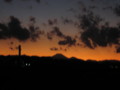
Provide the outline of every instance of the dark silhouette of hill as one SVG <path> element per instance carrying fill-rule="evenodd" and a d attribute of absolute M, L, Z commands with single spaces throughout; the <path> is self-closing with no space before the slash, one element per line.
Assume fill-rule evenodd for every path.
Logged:
<path fill-rule="evenodd" d="M 53 56 L 52 57 L 52 58 L 57 59 L 66 59 L 68 58 L 61 54 L 57 54 Z"/>
<path fill-rule="evenodd" d="M 105 80 L 118 80 L 118 79 L 120 75 L 120 61 L 114 60 L 109 60 L 99 61 L 91 60 L 85 61 L 80 59 L 74 58 L 66 58 L 62 55 L 59 54 L 52 57 L 45 57 L 27 56 L 0 56 L 0 82 L 1 82 L 5 85 L 1 85 L 3 86 L 3 89 L 0 88 L 2 90 L 18 90 L 31 89 L 32 85 L 33 87 L 33 89 L 38 88 L 42 88 L 51 87 L 55 88 L 55 86 L 58 88 L 63 87 L 63 83 L 67 88 L 67 84 L 70 87 L 78 84 L 78 86 L 82 84 L 79 83 L 83 83 L 83 81 L 91 83 L 91 81 L 104 81 L 105 83 Z M 62 57 L 62 59 L 58 58 L 58 56 Z"/>
<path fill-rule="evenodd" d="M 78 59 L 76 57 L 72 57 L 69 59 Z"/>
<path fill-rule="evenodd" d="M 79 70 L 77 69 L 82 70 L 88 70 L 88 71 L 92 70 L 96 71 L 101 70 L 105 71 L 106 70 L 119 70 L 120 68 L 120 61 L 114 60 L 105 60 L 101 61 L 89 60 L 86 61 L 72 57 L 73 58 L 68 58 L 61 54 L 57 54 L 52 57 L 44 57 L 28 56 L 0 56 L 0 67 L 3 68 L 19 68 L 23 69 L 30 68 L 34 69 L 35 67 L 36 71 L 38 69 L 44 70 L 45 69 L 53 69 L 51 70 L 58 69 L 65 69 L 72 70 L 70 69 Z"/>

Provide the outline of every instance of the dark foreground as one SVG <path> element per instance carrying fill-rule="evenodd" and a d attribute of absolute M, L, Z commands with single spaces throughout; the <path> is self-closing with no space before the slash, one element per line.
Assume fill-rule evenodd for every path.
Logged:
<path fill-rule="evenodd" d="M 35 90 L 39 90 L 42 88 L 47 89 L 55 89 L 57 90 L 64 87 L 69 88 L 80 88 L 84 85 L 88 85 L 89 84 L 101 82 L 101 84 L 110 82 L 116 82 L 120 80 L 120 62 L 112 60 L 113 61 L 104 61 L 100 62 L 92 61 L 87 61 L 79 60 L 74 58 L 68 59 L 55 59 L 52 57 L 41 57 L 43 58 L 38 57 L 34 57 L 20 56 L 22 57 L 15 56 L 11 56 L 3 57 L 5 56 L 0 56 L 0 81 L 1 83 L 0 90 L 28 90 L 30 89 Z"/>

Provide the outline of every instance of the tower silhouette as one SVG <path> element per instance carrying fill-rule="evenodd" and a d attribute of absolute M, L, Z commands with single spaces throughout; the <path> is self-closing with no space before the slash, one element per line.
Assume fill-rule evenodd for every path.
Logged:
<path fill-rule="evenodd" d="M 20 44 L 18 47 L 18 55 L 21 56 L 21 50 L 22 52 L 21 46 Z"/>

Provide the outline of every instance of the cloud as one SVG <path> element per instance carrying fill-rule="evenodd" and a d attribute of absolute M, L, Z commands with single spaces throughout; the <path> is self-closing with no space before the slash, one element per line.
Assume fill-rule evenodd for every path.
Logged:
<path fill-rule="evenodd" d="M 62 20 L 63 24 L 73 24 L 73 20 L 67 18 L 63 18 L 62 16 Z"/>
<path fill-rule="evenodd" d="M 84 2 L 80 1 L 78 1 L 79 9 L 83 12 L 81 13 L 85 13 L 89 11 L 87 7 Z"/>
<path fill-rule="evenodd" d="M 67 10 L 74 13 L 76 13 L 76 10 L 74 8 L 70 8 L 70 9 Z"/>
<path fill-rule="evenodd" d="M 40 3 L 42 1 L 40 0 L 36 0 L 37 3 Z"/>
<path fill-rule="evenodd" d="M 13 43 L 15 42 L 10 42 L 11 45 L 15 44 Z"/>
<path fill-rule="evenodd" d="M 66 53 L 67 49 L 67 48 L 64 49 L 60 47 L 61 48 L 54 47 L 49 49 L 52 51 L 65 51 Z"/>
<path fill-rule="evenodd" d="M 64 38 L 64 34 L 60 31 L 59 27 L 53 27 L 53 30 L 52 31 L 47 33 L 47 38 L 50 40 L 54 39 L 53 38 L 53 36 L 58 36 L 56 37 Z"/>
<path fill-rule="evenodd" d="M 49 49 L 52 51 L 58 51 L 59 49 L 55 47 Z"/>
<path fill-rule="evenodd" d="M 36 23 L 36 18 L 32 16 L 30 18 L 30 22 L 34 23 L 32 24 Z"/>
<path fill-rule="evenodd" d="M 116 52 L 119 53 L 120 53 L 120 44 L 119 47 L 115 48 L 117 49 Z"/>
<path fill-rule="evenodd" d="M 107 47 L 109 45 L 110 46 L 114 44 L 119 44 L 119 40 L 118 40 L 120 37 L 120 30 L 119 32 L 118 28 L 114 28 L 108 27 L 107 28 L 97 29 L 99 28 L 94 28 L 90 30 L 88 30 L 82 33 L 81 38 L 82 40 L 88 47 L 93 48 L 98 47 L 96 46 Z"/>
<path fill-rule="evenodd" d="M 62 33 L 59 28 L 60 27 L 53 27 L 53 30 L 51 32 L 47 33 L 47 38 L 50 40 L 52 40 L 53 37 L 56 36 L 63 39 L 64 40 L 60 40 L 58 43 L 58 45 L 66 45 L 70 46 L 75 45 L 76 41 L 74 38 L 73 40 L 71 36 L 67 36 Z"/>
<path fill-rule="evenodd" d="M 32 0 L 38 3 L 40 3 L 42 1 L 40 0 Z M 31 1 L 29 0 L 20 0 L 23 1 Z"/>
<path fill-rule="evenodd" d="M 16 46 L 14 42 L 12 41 L 8 43 L 10 51 L 11 50 L 12 51 L 16 50 Z"/>
<path fill-rule="evenodd" d="M 97 0 L 90 0 L 91 2 L 95 2 Z"/>
<path fill-rule="evenodd" d="M 120 16 L 120 5 L 115 5 L 117 6 L 113 9 L 115 14 L 118 16 Z"/>
<path fill-rule="evenodd" d="M 84 30 L 86 30 L 93 27 L 97 27 L 99 24 L 103 19 L 98 16 L 99 15 L 94 15 L 94 13 L 92 12 L 88 12 L 87 14 L 81 15 L 78 16 L 79 24 L 80 27 Z"/>
<path fill-rule="evenodd" d="M 7 3 L 10 3 L 14 0 L 3 0 Z"/>
<path fill-rule="evenodd" d="M 54 29 L 51 33 L 55 34 L 59 37 L 64 37 L 64 35 L 60 30 L 58 27 L 54 27 Z"/>
<path fill-rule="evenodd" d="M 59 41 L 58 44 L 61 45 L 65 45 L 72 46 L 76 44 L 76 40 L 74 39 L 71 38 L 73 37 L 67 36 L 64 38 L 64 40 Z"/>
<path fill-rule="evenodd" d="M 20 41 L 25 41 L 29 39 L 34 40 L 32 39 L 37 40 L 38 39 L 40 34 L 37 30 L 37 28 L 31 27 L 29 28 L 31 29 L 28 29 L 24 27 L 21 26 L 21 24 L 20 20 L 13 16 L 10 16 L 10 20 L 8 24 L 6 24 L 0 23 L 0 39 L 5 39 L 14 38 Z"/>
<path fill-rule="evenodd" d="M 79 30 L 80 38 L 79 36 L 80 42 L 81 40 L 84 46 L 85 47 L 92 48 L 90 49 L 95 49 L 97 47 L 106 47 L 114 45 L 115 46 L 119 46 L 120 44 L 120 25 L 116 26 L 110 26 L 108 21 L 108 23 L 105 22 L 104 18 L 102 18 L 98 15 L 95 15 L 94 11 L 93 10 L 93 9 L 98 8 L 100 8 L 93 5 L 89 6 L 87 6 L 81 1 L 78 2 L 79 6 L 79 11 L 76 13 L 75 18 L 77 15 L 77 21 L 72 23 L 74 23 L 75 27 L 76 26 L 78 27 L 80 31 Z M 101 6 L 102 9 L 107 10 L 114 10 L 114 13 L 118 16 L 120 16 L 120 5 L 115 6 L 115 9 L 114 7 L 107 4 L 103 9 Z M 59 44 L 64 45 L 68 42 L 64 40 L 62 41 L 60 41 Z M 120 49 L 118 48 L 116 48 L 116 52 L 119 53 Z M 91 0 L 92 2 L 96 2 L 96 0 Z M 104 3 L 103 0 L 102 3 Z"/>
<path fill-rule="evenodd" d="M 48 22 L 48 23 L 50 26 L 54 25 L 58 23 L 58 20 L 56 19 L 52 19 L 54 20 L 49 19 Z"/>
<path fill-rule="evenodd" d="M 32 41 L 38 41 L 36 40 L 40 38 L 40 35 L 44 34 L 45 33 L 41 31 L 40 32 L 39 27 L 31 26 L 29 28 L 30 32 L 30 36 L 32 37 L 30 37 Z"/>
<path fill-rule="evenodd" d="M 47 38 L 48 40 L 52 40 L 53 38 L 54 37 L 50 34 L 52 33 L 47 33 Z"/>
<path fill-rule="evenodd" d="M 9 49 L 13 51 L 14 49 L 15 48 L 9 47 Z"/>
<path fill-rule="evenodd" d="M 17 39 L 21 41 L 24 41 L 28 39 L 29 37 L 30 39 L 30 34 L 28 30 L 27 29 L 22 27 L 21 24 L 21 23 L 18 19 L 13 16 L 10 17 L 10 23 L 9 21 L 8 26 L 9 34 L 12 36 L 9 36 Z"/>
<path fill-rule="evenodd" d="M 111 27 L 107 24 L 106 23 L 103 25 L 101 25 L 102 19 L 98 16 L 97 16 L 92 13 L 86 15 L 84 15 L 79 18 L 80 22 L 80 28 L 84 29 L 83 30 L 82 34 L 81 32 L 81 36 L 80 38 L 84 44 L 88 47 L 93 49 L 97 47 L 97 46 L 101 47 L 105 47 L 113 45 L 119 45 L 120 43 L 120 28 L 118 27 Z"/>
<path fill-rule="evenodd" d="M 7 24 L 9 25 L 7 25 L 0 23 L 0 39 L 6 39 L 11 38 L 15 38 L 21 41 L 23 41 L 30 37 L 29 35 L 29 31 L 26 29 L 21 27 L 20 22 L 18 19 L 12 16 L 10 18 L 10 22 Z"/>
<path fill-rule="evenodd" d="M 64 34 L 60 31 L 59 27 L 53 27 L 53 30 L 51 32 L 47 33 L 47 37 L 50 37 L 47 39 L 53 38 L 51 37 L 55 35 L 61 38 L 64 38 Z"/>
<path fill-rule="evenodd" d="M 35 26 L 36 20 L 36 18 L 31 16 L 30 19 L 30 24 L 29 29 L 32 42 L 33 41 L 38 41 L 36 40 L 40 38 L 40 35 L 44 35 L 44 31 L 41 31 L 40 28 Z"/>

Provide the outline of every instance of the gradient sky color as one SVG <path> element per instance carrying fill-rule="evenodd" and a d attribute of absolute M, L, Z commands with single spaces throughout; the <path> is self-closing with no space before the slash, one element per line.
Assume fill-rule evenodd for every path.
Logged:
<path fill-rule="evenodd" d="M 35 17 L 36 23 L 35 21 L 35 26 L 37 26 L 43 31 L 46 33 L 45 35 L 41 35 L 39 39 L 35 42 L 33 42 L 28 39 L 27 41 L 23 42 L 21 42 L 15 39 L 16 38 L 11 38 L 6 40 L 2 39 L 0 39 L 0 54 L 3 55 L 15 55 L 17 54 L 17 50 L 16 48 L 20 43 L 22 46 L 22 54 L 33 56 L 53 56 L 54 54 L 61 53 L 64 55 L 68 57 L 75 57 L 86 60 L 90 59 L 99 60 L 108 60 L 113 59 L 120 60 L 120 53 L 116 53 L 114 45 L 110 47 L 98 47 L 94 49 L 91 49 L 87 47 L 81 46 L 74 46 L 68 47 L 67 45 L 61 46 L 57 43 L 61 38 L 54 36 L 53 40 L 48 40 L 46 36 L 46 35 L 48 31 L 49 32 L 54 28 L 48 24 L 48 20 L 50 20 L 57 19 L 58 23 L 54 25 L 55 26 L 59 27 L 60 31 L 66 35 L 68 35 L 74 38 L 77 35 L 79 35 L 80 30 L 73 25 L 71 24 L 63 24 L 62 19 L 63 18 L 68 18 L 74 20 L 72 21 L 77 21 L 76 16 L 78 13 L 82 13 L 79 9 L 80 7 L 84 7 L 80 4 L 78 4 L 78 2 L 82 2 L 88 8 L 89 8 L 93 6 L 97 7 L 91 10 L 96 14 L 100 16 L 110 23 L 110 26 L 116 26 L 120 20 L 119 16 L 118 18 L 111 9 L 108 8 L 113 7 L 114 7 L 119 4 L 120 4 L 120 1 L 118 0 L 41 0 L 40 3 L 39 3 L 34 0 L 13 0 L 10 2 L 5 2 L 5 0 L 0 0 L 0 23 L 5 23 L 9 22 L 10 18 L 8 17 L 13 16 L 17 18 L 21 21 L 23 27 L 28 27 L 30 23 L 29 19 L 31 18 L 29 17 Z M 58 48 L 62 48 L 62 50 L 57 50 L 53 51 L 49 49 L 51 48 L 54 48 L 54 47 Z M 72 10 L 73 8 L 74 12 L 70 11 L 71 8 Z M 82 43 L 80 42 L 82 41 L 78 40 L 76 41 Z M 106 10 L 102 10 L 105 8 L 106 8 Z M 12 45 L 11 42 L 14 42 Z"/>

